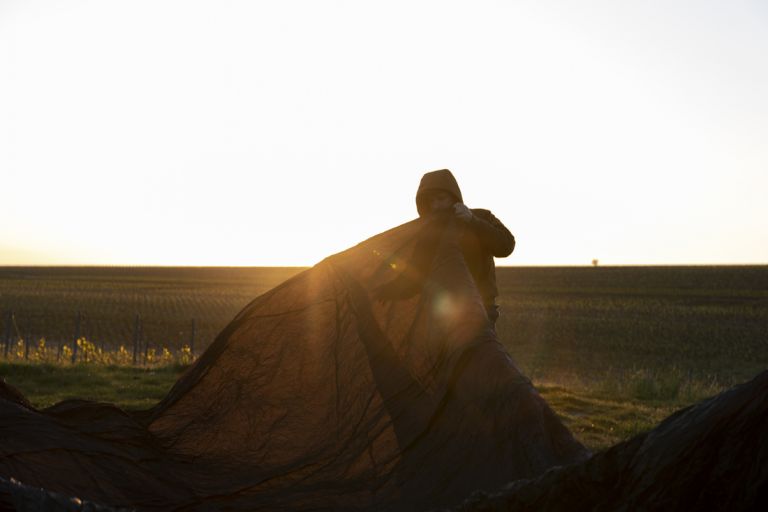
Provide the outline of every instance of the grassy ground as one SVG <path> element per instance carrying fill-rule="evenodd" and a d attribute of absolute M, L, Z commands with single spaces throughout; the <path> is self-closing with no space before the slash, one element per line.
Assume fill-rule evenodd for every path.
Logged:
<path fill-rule="evenodd" d="M 35 407 L 44 408 L 66 399 L 79 398 L 103 402 L 114 403 L 127 410 L 139 410 L 151 407 L 167 394 L 170 388 L 186 367 L 182 365 L 175 365 L 153 368 L 137 368 L 126 366 L 81 364 L 75 365 L 33 364 L 21 363 L 0 363 L 0 373 L 8 383 L 18 388 Z"/>
<path fill-rule="evenodd" d="M 606 448 L 654 427 L 663 419 L 679 408 L 687 404 L 672 402 L 629 400 L 597 394 L 585 389 L 575 390 L 552 385 L 540 384 L 536 386 L 542 395 L 579 440 L 594 451 Z"/>
<path fill-rule="evenodd" d="M 624 381 L 609 380 L 601 381 L 592 381 L 588 384 L 573 383 L 569 386 L 533 381 L 538 390 L 579 440 L 593 450 L 603 449 L 654 427 L 662 420 L 674 412 L 723 391 L 726 387 L 719 383 L 690 380 L 684 375 L 674 375 L 655 376 L 639 374 Z"/>
<path fill-rule="evenodd" d="M 79 398 L 114 403 L 127 410 L 148 409 L 162 399 L 176 380 L 188 366 L 172 365 L 154 368 L 138 368 L 126 366 L 83 364 L 65 365 L 17 363 L 0 363 L 0 375 L 4 376 L 7 382 L 15 386 L 38 408 L 44 408 L 66 399 Z M 677 409 L 694 402 L 708 394 L 702 390 L 695 394 L 660 397 L 656 394 L 642 395 L 643 388 L 610 388 L 608 384 L 588 388 L 578 384 L 567 387 L 537 381 L 536 387 L 579 439 L 594 451 L 605 448 L 655 426 L 659 421 Z M 712 395 L 720 389 L 708 388 Z"/>

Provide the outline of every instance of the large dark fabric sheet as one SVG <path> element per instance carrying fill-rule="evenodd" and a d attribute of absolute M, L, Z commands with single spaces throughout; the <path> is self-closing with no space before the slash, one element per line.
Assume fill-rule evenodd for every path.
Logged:
<path fill-rule="evenodd" d="M 53 491 L 111 505 L 153 510 L 419 510 L 456 504 L 476 490 L 493 490 L 512 480 L 535 477 L 551 467 L 585 460 L 589 456 L 519 371 L 496 338 L 458 244 L 462 227 L 449 217 L 438 216 L 412 221 L 328 258 L 253 301 L 223 331 L 212 345 L 155 408 L 131 415 L 109 405 L 72 400 L 38 412 L 6 387 L 0 403 L 0 475 Z"/>

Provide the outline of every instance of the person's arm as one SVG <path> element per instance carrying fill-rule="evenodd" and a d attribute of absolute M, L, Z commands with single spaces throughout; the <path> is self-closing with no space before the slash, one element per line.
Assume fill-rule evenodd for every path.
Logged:
<path fill-rule="evenodd" d="M 496 218 L 489 210 L 477 209 L 470 210 L 464 207 L 460 213 L 458 207 L 456 212 L 459 218 L 463 218 L 467 223 L 468 227 L 477 235 L 480 240 L 491 253 L 494 257 L 507 257 L 512 253 L 515 247 L 515 238 L 499 219 Z M 466 215 L 468 211 L 470 215 Z"/>

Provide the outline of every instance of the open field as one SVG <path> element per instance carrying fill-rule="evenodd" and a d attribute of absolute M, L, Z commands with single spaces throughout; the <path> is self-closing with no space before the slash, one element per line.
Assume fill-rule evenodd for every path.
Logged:
<path fill-rule="evenodd" d="M 701 267 L 513 268 L 500 270 L 501 303 L 506 314 L 499 321 L 500 337 L 521 366 L 530 376 L 547 378 L 603 380 L 607 377 L 676 373 L 699 379 L 714 379 L 727 384 L 747 379 L 768 366 L 768 266 Z"/>
<path fill-rule="evenodd" d="M 242 268 L 86 267 L 0 267 L 0 338 L 8 331 L 8 312 L 13 310 L 16 323 L 9 328 L 15 340 L 18 336 L 32 338 L 34 344 L 44 337 L 49 348 L 72 343 L 76 332 L 76 316 L 79 311 L 82 315 L 80 335 L 104 350 L 117 350 L 119 346 L 132 348 L 137 313 L 140 317 L 142 342 L 154 347 L 165 347 L 176 350 L 190 343 L 193 319 L 195 323 L 196 353 L 204 350 L 217 334 L 248 302 L 301 270 L 297 268 Z"/>
<path fill-rule="evenodd" d="M 673 371 L 700 379 L 715 379 L 725 384 L 746 379 L 768 365 L 768 266 L 715 267 L 501 267 L 498 271 L 502 315 L 498 322 L 499 337 L 527 375 L 568 384 L 571 380 L 602 380 L 606 377 Z M 142 340 L 152 346 L 176 350 L 189 343 L 192 318 L 196 327 L 196 353 L 202 351 L 234 316 L 254 298 L 298 272 L 301 268 L 156 268 L 84 267 L 32 268 L 0 267 L 0 344 L 8 331 L 7 311 L 14 310 L 16 323 L 10 329 L 14 341 L 19 335 L 36 341 L 44 336 L 49 347 L 74 340 L 76 312 L 83 313 L 80 334 L 99 347 L 115 350 L 120 346 L 132 347 L 136 313 L 142 317 Z"/>
<path fill-rule="evenodd" d="M 648 267 L 498 268 L 502 314 L 498 324 L 499 336 L 519 365 L 579 437 L 592 448 L 607 446 L 651 426 L 672 411 L 748 378 L 768 367 L 768 266 L 726 267 Z M 196 347 L 198 354 L 249 301 L 303 269 L 293 268 L 12 268 L 0 269 L 0 343 L 8 332 L 34 340 L 44 336 L 48 346 L 73 343 L 76 311 L 82 311 L 81 335 L 105 351 L 132 344 L 136 313 L 141 316 L 143 340 L 153 346 L 177 350 L 189 342 L 192 318 L 196 326 Z M 136 368 L 88 364 L 68 365 L 29 364 L 17 361 L 0 364 L 0 375 L 19 388 L 39 407 L 70 396 L 117 402 L 127 408 L 146 408 L 164 395 L 183 369 L 182 365 Z M 7 311 L 14 310 L 15 324 L 7 327 Z"/>

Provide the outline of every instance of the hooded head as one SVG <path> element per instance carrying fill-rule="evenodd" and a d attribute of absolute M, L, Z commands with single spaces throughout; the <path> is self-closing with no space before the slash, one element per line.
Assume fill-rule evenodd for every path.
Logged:
<path fill-rule="evenodd" d="M 417 210 L 420 216 L 422 216 L 430 212 L 430 208 L 428 200 L 429 191 L 442 191 L 446 192 L 454 197 L 456 202 L 463 202 L 462 196 L 457 181 L 448 169 L 442 169 L 424 174 L 421 180 L 416 196 L 416 200 Z"/>

